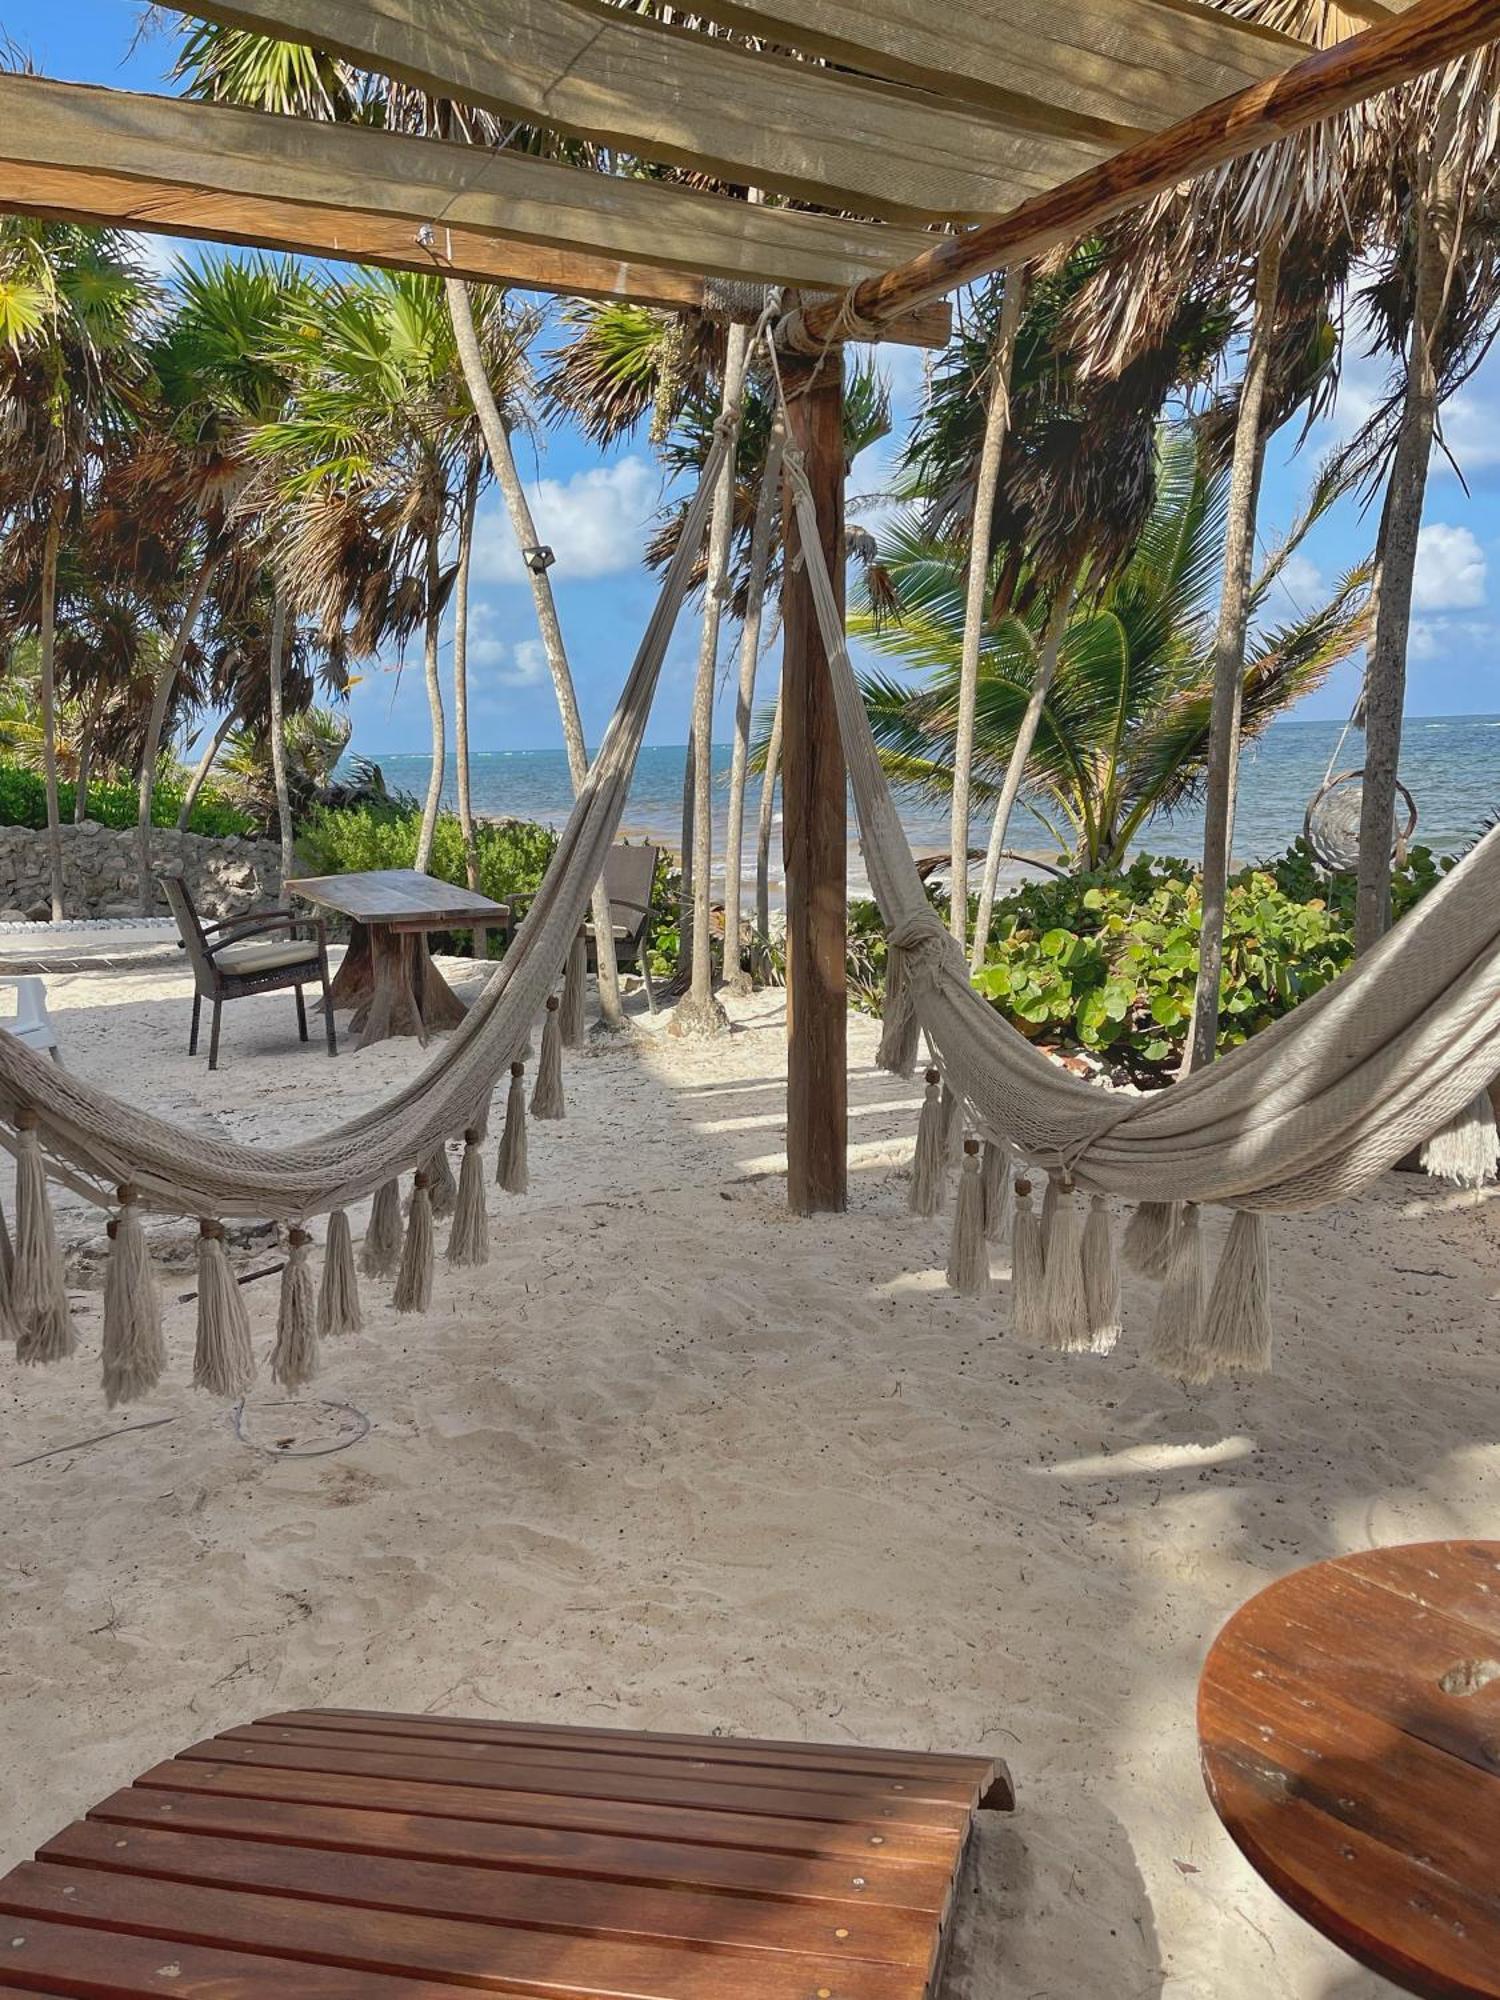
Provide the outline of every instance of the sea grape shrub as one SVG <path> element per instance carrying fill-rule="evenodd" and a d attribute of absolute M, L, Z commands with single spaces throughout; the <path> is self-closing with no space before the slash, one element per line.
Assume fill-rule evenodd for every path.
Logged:
<path fill-rule="evenodd" d="M 0 761 L 0 824 L 41 831 L 47 826 L 44 776 L 24 765 Z M 89 783 L 86 801 L 87 818 L 110 828 L 124 829 L 136 826 L 138 805 L 136 786 L 102 781 Z M 254 832 L 252 820 L 208 786 L 197 799 L 187 828 L 191 833 L 220 838 Z M 153 825 L 175 828 L 183 799 L 182 785 L 166 778 L 158 780 L 152 802 Z M 64 825 L 73 821 L 77 788 L 69 780 L 59 782 L 59 814 Z"/>
<path fill-rule="evenodd" d="M 298 864 L 309 874 L 331 874 L 414 867 L 422 812 L 399 803 L 367 802 L 357 806 L 324 808 L 313 812 L 298 831 Z M 498 901 L 536 891 L 558 843 L 554 830 L 534 822 L 514 820 L 476 825 L 475 833 L 480 892 Z M 455 814 L 440 814 L 427 872 L 442 880 L 462 885 L 467 881 L 461 826 Z"/>
<path fill-rule="evenodd" d="M 1026 886 L 997 907 L 985 963 L 974 984 L 1018 1031 L 1037 1041 L 1081 1047 L 1144 1081 L 1157 1080 L 1180 1062 L 1190 1025 L 1199 963 L 1201 904 L 1198 878 L 1182 866 L 1141 856 L 1123 874 L 1075 876 Z M 1353 899 L 1307 873 L 1295 849 L 1279 861 L 1237 874 L 1227 892 L 1218 1038 L 1221 1053 L 1242 1043 L 1336 978 L 1353 960 Z M 1439 878 L 1441 868 L 1421 849 L 1401 872 L 1397 909 L 1407 908 Z"/>

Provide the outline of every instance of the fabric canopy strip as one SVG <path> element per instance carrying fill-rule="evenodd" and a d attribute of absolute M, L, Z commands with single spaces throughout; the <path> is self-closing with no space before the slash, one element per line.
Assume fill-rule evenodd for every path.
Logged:
<path fill-rule="evenodd" d="M 683 525 L 681 538 L 608 732 L 514 946 L 440 1056 L 407 1089 L 358 1119 L 299 1147 L 271 1150 L 242 1146 L 185 1131 L 81 1081 L 5 1034 L 0 1037 L 0 1143 L 25 1157 L 33 1151 L 18 1134 L 35 1137 L 51 1175 L 104 1206 L 114 1206 L 116 1186 L 129 1186 L 141 1207 L 207 1218 L 250 1216 L 297 1224 L 375 1193 L 405 1169 L 423 1167 L 454 1134 L 484 1123 L 496 1084 L 523 1049 L 568 957 L 619 824 L 671 632 L 698 558 L 718 472 L 731 446 L 732 426 L 722 419 Z"/>

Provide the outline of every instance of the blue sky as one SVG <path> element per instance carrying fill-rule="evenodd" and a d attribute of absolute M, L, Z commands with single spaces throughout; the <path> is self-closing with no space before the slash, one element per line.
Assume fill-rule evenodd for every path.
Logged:
<path fill-rule="evenodd" d="M 1500 708 L 1500 361 L 1493 357 L 1471 386 L 1448 406 L 1444 429 L 1463 482 L 1441 454 L 1434 463 L 1424 526 L 1409 670 L 1408 709 L 1413 714 L 1489 713 Z M 604 456 L 569 429 L 540 435 L 528 456 L 541 534 L 559 554 L 553 577 L 590 740 L 602 733 L 654 595 L 654 584 L 639 564 L 639 550 L 662 497 L 661 481 L 644 440 Z M 560 741 L 555 706 L 535 632 L 530 597 L 502 515 L 491 498 L 482 518 L 471 646 L 471 732 L 476 751 L 549 747 Z M 134 44 L 142 9 L 137 0 L 0 0 L 0 33 L 50 76 L 146 89 L 160 88 L 171 44 L 164 36 Z M 1321 455 L 1379 400 L 1383 369 L 1351 350 L 1335 415 L 1294 455 L 1288 436 L 1272 444 L 1261 516 L 1261 537 L 1269 547 L 1295 515 Z M 352 699 L 356 749 L 371 755 L 426 748 L 427 724 L 419 658 L 375 662 Z M 1347 500 L 1314 531 L 1286 573 L 1290 598 L 1309 604 L 1326 581 L 1367 553 L 1375 522 Z M 889 347 L 881 356 L 891 375 L 898 423 L 892 441 L 868 454 L 855 469 L 851 493 L 878 492 L 922 388 L 921 356 Z M 671 651 L 649 738 L 658 744 L 683 742 L 696 649 L 692 619 L 685 617 Z M 1357 688 L 1358 665 L 1350 662 L 1302 707 L 1303 715 L 1344 718 Z M 732 674 L 735 632 L 725 631 L 720 681 Z M 773 691 L 777 656 L 774 647 L 764 663 L 763 693 Z M 176 252 L 160 238 L 155 253 L 166 263 Z"/>

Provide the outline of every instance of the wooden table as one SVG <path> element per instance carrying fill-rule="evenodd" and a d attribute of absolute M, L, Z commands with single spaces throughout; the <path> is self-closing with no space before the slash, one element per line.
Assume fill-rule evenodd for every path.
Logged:
<path fill-rule="evenodd" d="M 1204 1778 L 1217 1813 L 1246 1857 L 1292 1907 L 1362 1963 L 1413 1994 L 1491 2000 L 1500 1994 L 1500 1542 L 1453 1541 L 1411 1545 L 1322 1562 L 1269 1586 L 1230 1620 L 1209 1653 L 1200 1685 L 1198 1722 Z"/>
<path fill-rule="evenodd" d="M 346 917 L 351 923 L 351 942 L 330 990 L 334 1008 L 354 1010 L 351 1028 L 361 1048 L 393 1036 L 415 1035 L 425 1047 L 431 1031 L 457 1026 L 467 1009 L 434 965 L 427 947 L 426 934 L 435 930 L 505 928 L 510 916 L 509 906 L 414 870 L 382 870 L 288 880 L 286 890 L 307 902 Z"/>
<path fill-rule="evenodd" d="M 0 1882 L 0 1991 L 121 2000 L 459 2000 L 475 1991 L 572 2000 L 934 2000 L 940 1979 L 957 1877 L 976 1809 L 1013 1803 L 1005 1768 L 984 1758 L 526 1725 L 336 1710 L 285 1712 L 203 1742 L 106 1799 Z"/>

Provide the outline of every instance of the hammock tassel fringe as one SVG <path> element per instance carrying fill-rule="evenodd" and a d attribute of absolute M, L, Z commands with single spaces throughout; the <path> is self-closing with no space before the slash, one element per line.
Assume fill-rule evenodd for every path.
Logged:
<path fill-rule="evenodd" d="M 104 1285 L 102 1355 L 103 1385 L 107 1406 L 111 1409 L 149 1394 L 161 1380 L 167 1361 L 159 1301 L 152 1277 L 144 1229 L 141 1224 L 135 1189 L 127 1185 L 119 1188 L 120 1213 L 107 1224 L 111 1246 Z"/>
<path fill-rule="evenodd" d="M 947 1271 L 947 1284 L 964 1297 L 982 1297 L 988 1292 L 990 1281 L 989 1257 L 984 1225 L 985 1198 L 980 1162 L 980 1141 L 970 1138 L 964 1142 L 964 1163 L 959 1186 Z"/>
<path fill-rule="evenodd" d="M 490 1256 L 489 1223 L 485 1197 L 485 1180 L 481 1132 L 472 1126 L 465 1134 L 465 1147 L 459 1180 L 457 1201 L 446 1253 L 450 1266 L 477 1267 L 487 1264 Z"/>
<path fill-rule="evenodd" d="M 1056 1177 L 1049 1179 L 1048 1198 L 1057 1187 L 1050 1233 L 1047 1239 L 1042 1291 L 1045 1345 L 1067 1353 L 1089 1352 L 1092 1346 L 1082 1255 L 1083 1227 L 1073 1187 Z"/>
<path fill-rule="evenodd" d="M 1272 1365 L 1273 1327 L 1269 1305 L 1269 1255 L 1265 1222 L 1258 1212 L 1240 1210 L 1232 1220 L 1207 1307 L 1201 1349 L 1196 1357 L 1201 1371 L 1186 1379 L 1205 1383 L 1218 1374 L 1236 1371 L 1266 1373 Z"/>
<path fill-rule="evenodd" d="M 563 1046 L 569 1049 L 582 1048 L 586 1037 L 587 943 L 585 933 L 581 928 L 572 942 L 566 963 L 560 1010 L 560 1024 Z"/>
<path fill-rule="evenodd" d="M 16 1229 L 11 1304 L 18 1330 L 17 1357 L 24 1364 L 43 1365 L 67 1358 L 76 1348 L 76 1335 L 66 1293 L 64 1264 L 57 1242 L 48 1193 L 46 1171 L 33 1114 L 23 1111 L 17 1122 Z"/>
<path fill-rule="evenodd" d="M 1012 1254 L 1012 1304 L 1013 1328 L 1018 1337 L 1032 1344 L 1041 1345 L 1045 1342 L 1046 1324 L 1043 1294 L 1045 1279 L 1045 1255 L 1041 1231 L 1041 1219 L 1032 1204 L 1032 1185 L 1029 1179 L 1020 1178 L 1015 1181 L 1015 1203 Z"/>
<path fill-rule="evenodd" d="M 193 1375 L 194 1386 L 222 1400 L 233 1401 L 247 1396 L 255 1380 L 255 1365 L 250 1325 L 245 1303 L 225 1253 L 222 1224 L 206 1218 L 200 1222 L 198 1253 L 198 1313 Z"/>
<path fill-rule="evenodd" d="M 1058 1172 L 1049 1173 L 1040 1213 L 1041 1236 L 1044 1258 L 1050 1259 L 1053 1232 L 1058 1210 L 1061 1191 L 1061 1177 Z"/>
<path fill-rule="evenodd" d="M 524 1196 L 529 1186 L 526 1115 L 525 1066 L 519 1061 L 512 1064 L 505 1120 L 497 1161 L 496 1181 L 504 1193 Z"/>
<path fill-rule="evenodd" d="M 282 1273 L 276 1340 L 271 1359 L 272 1379 L 293 1394 L 316 1379 L 319 1356 L 315 1291 L 309 1263 L 311 1236 L 304 1228 L 293 1226 L 288 1233 L 288 1257 Z"/>
<path fill-rule="evenodd" d="M 417 1171 L 407 1223 L 406 1236 L 393 1301 L 396 1310 L 403 1313 L 426 1312 L 430 1306 L 434 1273 L 434 1218 L 426 1173 Z"/>
<path fill-rule="evenodd" d="M 1125 1230 L 1121 1248 L 1126 1266 L 1142 1277 L 1157 1283 L 1164 1280 L 1177 1226 L 1178 1213 L 1175 1203 L 1144 1202 L 1137 1205 Z"/>
<path fill-rule="evenodd" d="M 1103 1356 L 1113 1352 L 1121 1333 L 1121 1281 L 1107 1203 L 1102 1195 L 1093 1195 L 1083 1233 L 1082 1268 L 1090 1351 Z"/>
<path fill-rule="evenodd" d="M 987 1242 L 996 1243 L 1003 1241 L 1009 1223 L 1011 1154 L 1008 1145 L 1004 1141 L 985 1140 L 981 1159 L 981 1181 L 984 1198 L 984 1231 Z"/>
<path fill-rule="evenodd" d="M 915 1070 L 919 1045 L 920 1031 L 910 986 L 910 972 L 907 953 L 888 941 L 885 992 L 882 1021 L 882 1033 L 876 1057 L 877 1066 L 890 1075 L 909 1078 Z"/>
<path fill-rule="evenodd" d="M 0 1208 L 0 1340 L 15 1342 L 20 1339 L 20 1329 L 15 1317 L 12 1304 L 15 1262 L 10 1232 Z"/>
<path fill-rule="evenodd" d="M 361 1265 L 366 1275 L 372 1278 L 392 1278 L 399 1268 L 403 1239 L 399 1182 L 393 1179 L 382 1184 L 375 1195 L 361 1253 Z"/>
<path fill-rule="evenodd" d="M 439 1145 L 423 1165 L 423 1170 L 426 1176 L 434 1220 L 445 1219 L 453 1214 L 457 1198 L 457 1186 L 445 1145 Z"/>
<path fill-rule="evenodd" d="M 1426 1141 L 1419 1158 L 1426 1173 L 1462 1188 L 1477 1189 L 1495 1182 L 1500 1166 L 1500 1135 L 1489 1093 L 1481 1092 L 1450 1122 Z"/>
<path fill-rule="evenodd" d="M 948 1165 L 947 1115 L 940 1071 L 931 1066 L 926 1072 L 926 1092 L 920 1116 L 909 1193 L 909 1211 L 920 1216 L 934 1216 L 940 1212 L 945 1202 Z"/>
<path fill-rule="evenodd" d="M 547 1000 L 547 1011 L 530 1110 L 534 1119 L 559 1120 L 565 1117 L 565 1101 L 563 1085 L 562 1040 L 559 999 L 554 995 Z"/>
<path fill-rule="evenodd" d="M 329 1218 L 318 1306 L 318 1334 L 320 1339 L 355 1334 L 362 1330 L 362 1318 L 351 1228 L 346 1211 L 338 1209 Z"/>
<path fill-rule="evenodd" d="M 1150 1361 L 1161 1373 L 1188 1383 L 1202 1381 L 1205 1275 L 1198 1206 L 1186 1203 L 1173 1241 L 1152 1333 Z"/>

